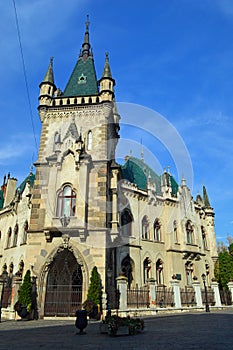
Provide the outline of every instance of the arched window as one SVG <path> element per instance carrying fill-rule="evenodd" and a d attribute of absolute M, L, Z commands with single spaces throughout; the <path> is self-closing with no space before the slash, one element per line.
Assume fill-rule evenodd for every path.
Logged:
<path fill-rule="evenodd" d="M 56 215 L 57 217 L 61 217 L 65 216 L 68 217 L 73 216 L 75 215 L 76 201 L 76 194 L 70 186 L 67 185 L 59 192 L 57 202 L 57 208 Z"/>
<path fill-rule="evenodd" d="M 206 236 L 206 232 L 203 226 L 201 226 L 201 231 L 202 239 L 203 249 L 206 250 L 208 249 Z"/>
<path fill-rule="evenodd" d="M 122 272 L 124 275 L 128 280 L 128 284 L 129 288 L 131 287 L 134 279 L 133 277 L 134 269 L 134 263 L 132 259 L 131 259 L 129 255 L 128 255 L 122 260 L 121 264 L 121 268 Z"/>
<path fill-rule="evenodd" d="M 97 103 L 99 103 L 99 97 L 97 95 L 96 102 Z"/>
<path fill-rule="evenodd" d="M 67 105 L 71 104 L 70 103 L 70 99 L 67 99 Z"/>
<path fill-rule="evenodd" d="M 92 98 L 90 96 L 88 102 L 91 103 L 92 103 Z"/>
<path fill-rule="evenodd" d="M 11 239 L 12 231 L 11 227 L 9 227 L 7 235 L 7 243 L 6 247 L 9 248 L 11 243 Z"/>
<path fill-rule="evenodd" d="M 144 284 L 148 282 L 147 281 L 151 276 L 151 261 L 148 257 L 144 260 L 143 264 L 144 278 Z"/>
<path fill-rule="evenodd" d="M 13 243 L 14 248 L 17 244 L 18 236 L 18 224 L 16 224 L 14 228 L 14 232 Z"/>
<path fill-rule="evenodd" d="M 187 244 L 192 244 L 194 243 L 193 236 L 193 227 L 191 221 L 187 221 L 186 226 L 186 230 Z"/>
<path fill-rule="evenodd" d="M 92 148 L 92 133 L 93 132 L 89 131 L 87 137 L 87 149 L 89 152 Z"/>
<path fill-rule="evenodd" d="M 81 104 L 85 104 L 85 99 L 86 98 L 82 97 L 81 102 Z"/>
<path fill-rule="evenodd" d="M 158 259 L 156 263 L 156 276 L 157 284 L 161 285 L 162 283 L 163 285 L 163 263 L 161 259 Z"/>
<path fill-rule="evenodd" d="M 22 244 L 25 244 L 27 241 L 28 225 L 28 221 L 26 220 L 23 227 L 23 235 Z"/>
<path fill-rule="evenodd" d="M 157 218 L 154 222 L 154 240 L 157 241 L 161 241 L 161 229 L 160 224 L 158 219 Z"/>
<path fill-rule="evenodd" d="M 132 235 L 132 224 L 133 218 L 131 212 L 127 209 L 126 209 L 122 212 L 121 217 L 121 233 L 122 235 L 127 237 Z"/>
<path fill-rule="evenodd" d="M 74 98 L 74 104 L 77 104 L 77 98 Z"/>
<path fill-rule="evenodd" d="M 142 238 L 145 239 L 149 239 L 149 221 L 147 216 L 145 215 L 142 220 Z"/>

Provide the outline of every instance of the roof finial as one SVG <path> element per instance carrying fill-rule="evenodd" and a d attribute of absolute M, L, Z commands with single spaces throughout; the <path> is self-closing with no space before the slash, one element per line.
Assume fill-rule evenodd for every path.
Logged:
<path fill-rule="evenodd" d="M 85 34 L 84 37 L 84 41 L 82 45 L 82 49 L 80 55 L 81 57 L 86 58 L 90 55 L 90 51 L 89 34 L 89 23 L 90 25 L 89 19 L 89 15 L 87 15 L 86 26 Z"/>
<path fill-rule="evenodd" d="M 144 163 L 144 151 L 142 143 L 142 137 L 141 139 L 141 159 Z"/>

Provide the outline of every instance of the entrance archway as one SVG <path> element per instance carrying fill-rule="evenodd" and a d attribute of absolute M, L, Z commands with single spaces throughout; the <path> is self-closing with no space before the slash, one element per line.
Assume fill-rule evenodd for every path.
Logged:
<path fill-rule="evenodd" d="M 44 316 L 75 316 L 75 312 L 77 309 L 81 309 L 82 303 L 82 290 L 83 280 L 81 266 L 77 261 L 73 253 L 69 249 L 65 249 L 56 255 L 52 263 L 48 272 L 47 278 L 45 302 Z"/>

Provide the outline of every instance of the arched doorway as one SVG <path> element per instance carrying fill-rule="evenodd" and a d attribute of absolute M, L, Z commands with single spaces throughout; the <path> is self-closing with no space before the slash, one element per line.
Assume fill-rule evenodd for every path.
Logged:
<path fill-rule="evenodd" d="M 81 266 L 77 261 L 73 253 L 67 249 L 65 249 L 56 255 L 52 263 L 51 263 L 47 278 L 44 315 L 47 316 L 75 316 L 75 311 L 81 308 L 82 304 L 82 290 L 83 280 Z"/>

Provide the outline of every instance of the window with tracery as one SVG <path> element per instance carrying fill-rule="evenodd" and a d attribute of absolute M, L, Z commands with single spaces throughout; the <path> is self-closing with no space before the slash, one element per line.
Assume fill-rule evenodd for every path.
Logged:
<path fill-rule="evenodd" d="M 75 215 L 76 203 L 76 194 L 74 190 L 68 185 L 67 185 L 59 192 L 57 200 L 57 205 L 56 216 L 58 217 L 62 217 L 67 216 L 65 217 L 70 217 Z"/>

